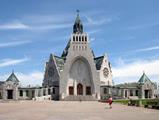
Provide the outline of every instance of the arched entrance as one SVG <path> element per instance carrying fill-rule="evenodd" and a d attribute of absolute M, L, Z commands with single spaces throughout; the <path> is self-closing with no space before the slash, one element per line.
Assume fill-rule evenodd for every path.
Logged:
<path fill-rule="evenodd" d="M 77 95 L 83 95 L 83 85 L 79 83 L 77 86 Z"/>

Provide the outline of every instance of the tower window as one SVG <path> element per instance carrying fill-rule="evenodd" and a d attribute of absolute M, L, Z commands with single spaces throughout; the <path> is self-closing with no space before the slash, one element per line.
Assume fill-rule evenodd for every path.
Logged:
<path fill-rule="evenodd" d="M 78 36 L 76 36 L 76 41 L 78 41 Z"/>
<path fill-rule="evenodd" d="M 81 36 L 79 36 L 79 41 L 81 41 Z"/>
<path fill-rule="evenodd" d="M 73 41 L 75 41 L 75 36 L 73 36 Z"/>
<path fill-rule="evenodd" d="M 85 35 L 85 41 L 87 41 L 87 37 Z"/>
<path fill-rule="evenodd" d="M 82 41 L 84 41 L 84 36 L 82 36 Z"/>

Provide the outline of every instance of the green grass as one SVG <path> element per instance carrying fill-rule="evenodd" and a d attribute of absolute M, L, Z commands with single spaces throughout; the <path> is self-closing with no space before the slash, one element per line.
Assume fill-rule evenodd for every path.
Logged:
<path fill-rule="evenodd" d="M 125 99 L 121 100 L 113 100 L 114 103 L 118 103 L 126 105 L 128 104 L 129 100 Z"/>
<path fill-rule="evenodd" d="M 143 106 L 147 105 L 147 103 L 153 102 L 157 102 L 159 105 L 159 99 L 140 99 L 136 100 L 131 100 L 132 102 L 133 103 L 137 106 Z M 118 103 L 126 105 L 128 105 L 129 100 L 128 99 L 125 99 L 121 100 L 113 100 L 114 103 Z M 140 105 L 140 103 L 141 103 L 141 104 Z"/>

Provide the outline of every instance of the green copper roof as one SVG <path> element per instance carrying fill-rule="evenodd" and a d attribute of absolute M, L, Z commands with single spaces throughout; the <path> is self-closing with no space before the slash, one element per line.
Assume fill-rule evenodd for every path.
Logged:
<path fill-rule="evenodd" d="M 100 70 L 101 66 L 103 62 L 104 56 L 102 56 L 94 58 L 94 60 L 96 65 L 96 69 L 99 70 Z"/>
<path fill-rule="evenodd" d="M 15 76 L 14 71 L 8 78 L 6 81 L 19 82 L 18 78 Z"/>
<path fill-rule="evenodd" d="M 62 70 L 63 70 L 64 63 L 64 59 L 60 57 L 56 56 L 53 57 L 55 57 L 55 61 L 57 65 L 59 72 Z"/>
<path fill-rule="evenodd" d="M 145 83 L 146 81 L 150 81 L 151 83 L 151 80 L 147 77 L 145 73 L 143 73 L 143 74 L 139 80 L 138 82 L 141 83 Z"/>
<path fill-rule="evenodd" d="M 61 57 L 65 59 L 68 53 L 68 48 L 69 50 L 71 40 L 70 39 L 66 47 L 61 56 Z"/>
<path fill-rule="evenodd" d="M 138 83 L 134 82 L 132 83 L 128 83 L 120 84 L 116 85 L 116 87 L 125 88 L 137 88 L 138 87 Z"/>

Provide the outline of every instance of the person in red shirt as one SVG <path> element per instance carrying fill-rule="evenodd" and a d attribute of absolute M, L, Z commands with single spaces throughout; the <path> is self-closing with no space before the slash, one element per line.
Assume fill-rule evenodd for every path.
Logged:
<path fill-rule="evenodd" d="M 108 103 L 110 107 L 110 110 L 112 108 L 112 104 L 113 100 L 111 96 L 109 96 Z"/>

